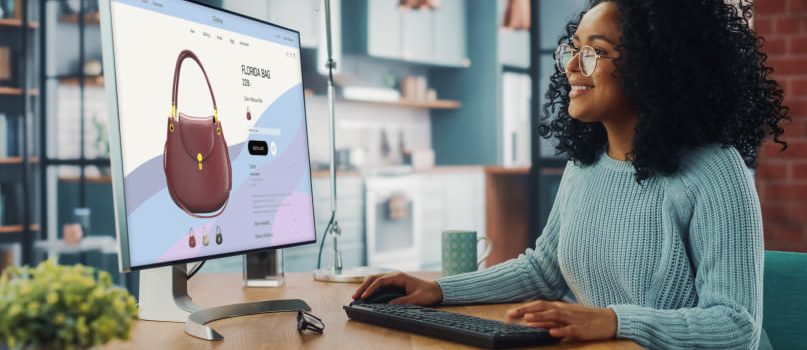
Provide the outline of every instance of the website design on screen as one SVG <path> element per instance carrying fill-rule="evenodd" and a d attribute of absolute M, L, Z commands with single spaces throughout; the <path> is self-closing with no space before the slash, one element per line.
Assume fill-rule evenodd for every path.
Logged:
<path fill-rule="evenodd" d="M 111 7 L 115 65 L 129 246 L 131 266 L 135 267 L 314 241 L 315 235 L 305 112 L 299 52 L 299 34 L 293 31 L 181 1 L 114 0 Z"/>

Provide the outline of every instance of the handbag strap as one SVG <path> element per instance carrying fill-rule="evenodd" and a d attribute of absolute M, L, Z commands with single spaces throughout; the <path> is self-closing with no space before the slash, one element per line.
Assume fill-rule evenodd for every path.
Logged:
<path fill-rule="evenodd" d="M 174 72 L 172 92 L 171 109 L 169 118 L 178 120 L 177 114 L 178 106 L 178 86 L 182 62 L 189 57 L 196 62 L 202 71 L 209 89 L 211 97 L 213 103 L 214 113 L 213 123 L 216 124 L 218 122 L 216 101 L 210 81 L 202 64 L 196 55 L 191 51 L 186 49 L 186 50 L 181 51 L 177 59 Z"/>

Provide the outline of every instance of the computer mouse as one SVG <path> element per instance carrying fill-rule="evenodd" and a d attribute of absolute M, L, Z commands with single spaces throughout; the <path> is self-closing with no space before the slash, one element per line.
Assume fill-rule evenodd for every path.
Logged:
<path fill-rule="evenodd" d="M 371 295 L 366 298 L 359 298 L 354 300 L 350 305 L 359 304 L 384 303 L 387 303 L 392 300 L 406 295 L 406 289 L 402 287 L 385 286 L 378 289 Z"/>

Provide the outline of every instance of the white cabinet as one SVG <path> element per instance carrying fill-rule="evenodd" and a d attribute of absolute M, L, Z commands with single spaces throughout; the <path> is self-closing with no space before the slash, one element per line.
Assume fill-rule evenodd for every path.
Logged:
<path fill-rule="evenodd" d="M 342 16 L 345 20 L 345 37 L 346 51 L 384 58 L 437 66 L 458 67 L 468 67 L 470 63 L 467 57 L 466 18 L 466 4 L 464 0 L 442 0 L 436 9 L 414 9 L 401 7 L 398 0 L 352 0 L 344 3 L 345 9 Z"/>
<path fill-rule="evenodd" d="M 442 231 L 452 229 L 475 230 L 479 236 L 485 236 L 485 203 L 484 174 L 482 168 L 478 170 L 459 170 L 455 172 L 442 172 L 419 175 L 424 205 L 422 215 L 423 219 L 421 237 L 421 268 L 429 270 L 439 270 L 441 266 L 441 239 Z"/>
<path fill-rule="evenodd" d="M 402 50 L 401 29 L 401 18 L 398 13 L 398 0 L 373 0 L 367 2 L 367 29 L 366 37 L 367 43 L 366 47 L 369 55 L 373 56 L 391 58 L 398 58 L 402 57 Z M 349 40 L 361 41 L 363 39 L 355 37 Z"/>
<path fill-rule="evenodd" d="M 441 236 L 443 230 L 453 229 L 476 230 L 480 236 L 484 235 L 485 220 L 484 211 L 485 204 L 484 179 L 483 168 L 466 168 L 392 177 L 370 177 L 366 179 L 366 205 L 367 253 L 369 265 L 404 270 L 441 270 Z M 404 205 L 406 213 L 402 215 L 390 215 L 390 205 L 395 206 Z"/>
<path fill-rule="evenodd" d="M 363 200 L 364 190 L 363 179 L 359 176 L 342 176 L 337 178 L 338 186 L 337 218 L 342 231 L 340 239 L 340 248 L 342 252 L 343 266 L 348 267 L 360 266 L 365 264 L 364 233 L 364 204 Z M 320 243 L 330 216 L 330 177 L 314 177 L 312 183 L 314 198 L 315 223 L 317 231 L 317 243 L 284 249 L 284 256 L 285 270 L 290 272 L 299 271 L 312 271 L 316 268 L 317 258 Z M 322 258 L 322 263 L 325 267 L 331 242 L 325 242 L 325 251 Z"/>
<path fill-rule="evenodd" d="M 419 188 L 418 176 L 411 175 L 386 177 L 382 176 L 373 176 L 366 178 L 366 210 L 365 219 L 367 230 L 367 259 L 370 266 L 387 268 L 406 271 L 420 270 L 422 265 L 421 248 L 422 244 L 421 237 L 422 208 L 423 202 Z"/>
<path fill-rule="evenodd" d="M 223 0 L 223 8 L 228 10 L 273 23 L 282 26 L 299 31 L 301 36 L 301 46 L 316 48 L 320 34 L 320 23 L 319 18 L 322 5 L 322 0 L 297 0 L 293 1 L 283 0 L 247 1 L 242 0 Z"/>
<path fill-rule="evenodd" d="M 400 36 L 401 34 L 402 48 L 401 56 L 404 60 L 430 62 L 428 61 L 437 61 L 433 46 L 434 38 L 440 34 L 435 26 L 435 22 L 436 10 L 424 10 L 400 9 L 399 14 L 402 23 Z"/>
<path fill-rule="evenodd" d="M 323 33 L 320 21 L 320 15 L 325 12 L 322 8 L 322 0 L 297 0 L 293 1 L 283 0 L 270 0 L 265 2 L 268 9 L 269 22 L 300 31 L 301 46 L 305 47 L 316 48 L 318 44 L 319 38 Z M 260 3 L 260 1 L 252 1 L 252 3 Z"/>
<path fill-rule="evenodd" d="M 269 0 L 257 1 L 235 0 L 224 0 L 222 8 L 295 30 L 300 32 L 300 43 L 302 48 L 317 49 L 317 70 L 322 74 L 328 74 L 325 65 L 327 58 L 326 41 L 325 10 L 323 0 Z M 338 63 L 341 59 L 342 46 L 341 41 L 341 0 L 331 0 L 332 42 L 333 57 Z M 339 65 L 334 71 L 339 72 Z"/>
<path fill-rule="evenodd" d="M 342 232 L 340 243 L 344 267 L 364 265 L 387 267 L 405 270 L 441 270 L 441 234 L 443 230 L 452 229 L 476 230 L 480 236 L 485 236 L 485 192 L 483 167 L 452 170 L 441 169 L 433 172 L 385 178 L 379 177 L 342 176 L 338 178 L 338 217 Z M 310 271 L 315 268 L 320 239 L 330 217 L 329 178 L 316 177 L 313 181 L 315 214 L 318 237 L 317 244 L 308 245 L 284 249 L 285 271 Z M 396 218 L 390 218 L 388 199 L 396 196 L 406 199 L 408 212 Z M 323 255 L 323 265 L 326 261 L 330 242 L 326 242 L 326 251 Z M 480 245 L 480 254 L 485 248 Z"/>
<path fill-rule="evenodd" d="M 465 67 L 471 65 L 467 55 L 466 20 L 466 12 L 464 0 L 451 0 L 449 1 L 442 1 L 440 7 L 434 11 L 433 24 L 435 32 L 432 39 L 434 58 L 437 62 L 444 62 L 458 64 Z"/>

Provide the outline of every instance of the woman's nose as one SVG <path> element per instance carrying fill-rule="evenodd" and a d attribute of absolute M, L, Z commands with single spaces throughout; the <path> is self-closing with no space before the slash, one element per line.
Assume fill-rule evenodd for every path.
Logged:
<path fill-rule="evenodd" d="M 577 53 L 574 53 L 569 61 L 566 65 L 566 70 L 567 76 L 571 74 L 573 72 L 578 72 L 579 70 L 579 52 L 575 52 Z"/>

